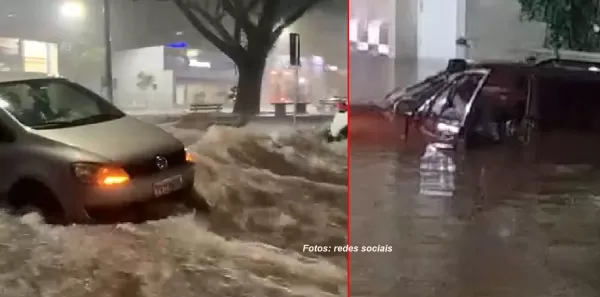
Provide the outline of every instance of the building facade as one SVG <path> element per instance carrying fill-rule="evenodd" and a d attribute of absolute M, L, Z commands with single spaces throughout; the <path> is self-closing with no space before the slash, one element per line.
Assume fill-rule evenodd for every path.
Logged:
<path fill-rule="evenodd" d="M 368 100 L 376 100 L 384 95 L 386 91 L 396 86 L 408 84 L 425 77 L 445 67 L 448 59 L 462 57 L 473 59 L 522 59 L 530 50 L 542 47 L 545 34 L 545 25 L 521 20 L 519 0 L 496 1 L 492 0 L 351 0 L 350 8 L 351 16 L 350 40 L 352 44 L 351 69 L 360 69 L 360 74 L 352 70 L 352 98 Z M 457 39 L 465 39 L 468 43 L 468 47 L 457 45 Z M 374 48 L 384 48 L 385 55 Z M 377 81 L 368 79 L 376 76 Z"/>

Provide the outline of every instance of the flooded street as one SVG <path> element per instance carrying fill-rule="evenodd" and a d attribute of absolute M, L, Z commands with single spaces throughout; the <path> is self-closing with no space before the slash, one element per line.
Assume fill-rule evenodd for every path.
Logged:
<path fill-rule="evenodd" d="M 351 245 L 392 245 L 392 253 L 352 253 L 351 258 L 351 296 L 406 297 L 437 296 L 451 297 L 566 296 L 598 296 L 600 292 L 600 277 L 598 273 L 600 257 L 600 172 L 593 166 L 586 164 L 557 165 L 531 157 L 531 153 L 509 148 L 474 152 L 468 155 L 457 155 L 430 147 L 420 148 L 401 145 L 396 135 L 375 135 L 385 130 L 382 123 L 362 122 L 355 126 L 379 127 L 377 131 L 372 128 L 368 138 L 350 138 Z M 354 117 L 350 127 L 361 119 Z"/>
<path fill-rule="evenodd" d="M 346 239 L 347 216 L 346 211 L 346 143 L 327 144 L 313 131 L 286 129 L 255 129 L 251 126 L 246 129 L 214 127 L 202 132 L 165 127 L 186 142 L 198 158 L 196 185 L 198 191 L 215 207 L 210 215 L 186 214 L 140 224 L 56 227 L 44 224 L 36 213 L 30 213 L 20 217 L 0 213 L 0 295 L 4 297 L 42 296 L 47 297 L 149 297 L 176 296 L 181 297 L 216 296 L 345 296 L 346 280 L 346 254 L 318 254 L 302 253 L 302 244 L 343 244 Z"/>

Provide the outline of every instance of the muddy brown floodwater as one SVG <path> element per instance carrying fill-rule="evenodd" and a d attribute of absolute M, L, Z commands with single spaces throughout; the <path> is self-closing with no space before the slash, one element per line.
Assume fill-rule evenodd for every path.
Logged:
<path fill-rule="evenodd" d="M 532 161 L 527 152 L 506 148 L 474 152 L 468 155 L 456 155 L 429 147 L 426 151 L 396 147 L 388 143 L 379 147 L 373 142 L 355 144 L 351 133 L 350 167 L 351 223 L 350 239 L 352 245 L 392 245 L 392 253 L 353 253 L 351 257 L 351 296 L 406 297 L 466 297 L 567 296 L 590 297 L 600 295 L 600 171 L 590 164 L 554 164 L 550 162 Z"/>
<path fill-rule="evenodd" d="M 302 244 L 336 244 L 345 242 L 347 221 L 346 206 L 346 143 L 325 144 L 314 131 L 284 131 L 271 127 L 258 132 L 251 129 L 210 128 L 206 133 L 165 127 L 186 142 L 198 157 L 197 188 L 214 206 L 214 211 L 207 217 L 189 214 L 138 224 L 57 227 L 44 224 L 38 215 L 32 213 L 17 217 L 0 212 L 0 297 L 42 297 L 150 297 L 301 296 L 312 297 L 345 295 L 346 279 L 345 254 L 302 254 Z"/>

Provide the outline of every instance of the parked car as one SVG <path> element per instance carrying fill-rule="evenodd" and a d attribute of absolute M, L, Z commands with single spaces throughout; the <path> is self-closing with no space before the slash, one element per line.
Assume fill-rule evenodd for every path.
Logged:
<path fill-rule="evenodd" d="M 348 105 L 347 101 L 342 101 L 337 104 L 337 110 L 331 122 L 326 130 L 326 139 L 330 142 L 343 140 L 347 138 L 348 128 Z"/>
<path fill-rule="evenodd" d="M 597 135 L 600 130 L 600 101 L 594 97 L 600 90 L 600 73 L 596 63 L 581 61 L 555 59 L 543 61 L 534 65 L 522 63 L 473 63 L 468 65 L 465 70 L 451 73 L 440 73 L 435 80 L 430 79 L 405 89 L 402 96 L 392 97 L 394 119 L 406 122 L 404 131 L 400 131 L 407 140 L 417 130 L 426 143 L 435 143 L 437 147 L 452 149 L 480 147 L 484 145 L 513 142 L 526 143 L 548 139 L 549 132 L 567 131 L 572 135 Z M 428 83 L 433 81 L 440 83 Z"/>
<path fill-rule="evenodd" d="M 0 74 L 0 133 L 0 161 L 4 169 L 0 172 L 0 192 L 5 193 L 9 203 L 16 208 L 31 204 L 40 209 L 48 221 L 60 223 L 92 223 L 97 221 L 97 211 L 128 206 L 134 206 L 144 202 L 170 200 L 181 202 L 195 195 L 193 157 L 179 140 L 160 128 L 127 115 L 95 93 L 78 84 L 62 78 L 7 78 Z"/>

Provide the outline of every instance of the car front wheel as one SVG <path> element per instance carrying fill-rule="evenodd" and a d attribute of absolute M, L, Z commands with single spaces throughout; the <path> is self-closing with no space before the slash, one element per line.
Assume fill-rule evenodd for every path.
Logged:
<path fill-rule="evenodd" d="M 76 221 L 72 218 L 69 218 L 64 211 L 58 199 L 51 190 L 39 182 L 31 180 L 23 180 L 14 185 L 10 190 L 8 194 L 8 204 L 17 215 L 24 214 L 32 210 L 37 212 L 42 216 L 46 223 L 61 225 L 67 224 Z"/>

